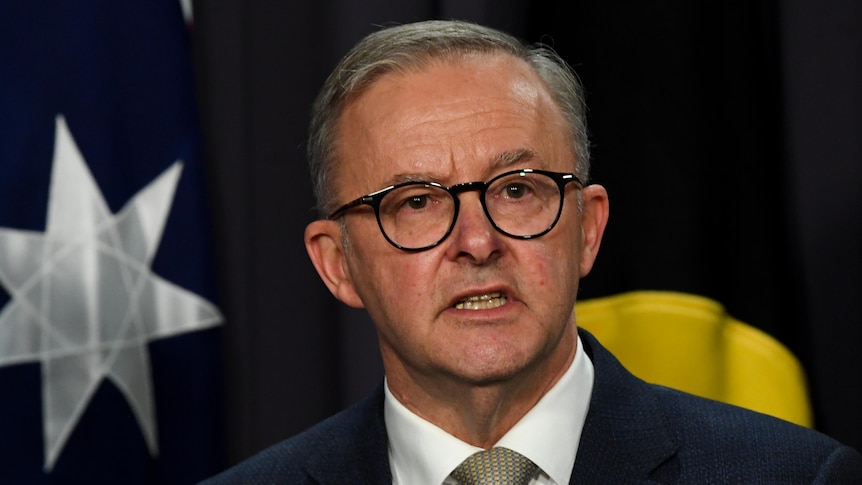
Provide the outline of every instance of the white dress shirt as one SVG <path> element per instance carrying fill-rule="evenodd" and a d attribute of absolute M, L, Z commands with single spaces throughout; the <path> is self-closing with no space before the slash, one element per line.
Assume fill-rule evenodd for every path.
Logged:
<path fill-rule="evenodd" d="M 540 474 L 529 483 L 536 485 L 565 485 L 569 483 L 581 434 L 588 409 L 594 378 L 593 367 L 578 337 L 578 349 L 570 367 L 560 379 L 521 420 L 516 423 L 495 445 L 512 449 L 532 460 L 540 468 Z M 397 400 L 390 391 L 387 383 L 385 387 L 384 415 L 389 441 L 389 456 L 394 485 L 451 485 L 458 483 L 448 475 L 464 460 L 481 449 L 460 440 L 410 411 Z"/>

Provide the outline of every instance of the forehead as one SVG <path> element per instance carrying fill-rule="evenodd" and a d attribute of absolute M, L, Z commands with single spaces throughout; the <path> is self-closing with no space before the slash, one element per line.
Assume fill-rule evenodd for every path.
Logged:
<path fill-rule="evenodd" d="M 338 156 L 341 174 L 348 172 L 350 177 L 339 176 L 336 184 L 341 187 L 362 186 L 360 190 L 375 190 L 383 184 L 411 178 L 422 178 L 456 184 L 459 177 L 486 177 L 496 170 L 495 165 L 510 159 L 506 153 L 532 153 L 538 160 L 529 160 L 530 167 L 571 171 L 574 166 L 565 123 L 546 86 L 525 62 L 506 54 L 482 54 L 435 61 L 417 68 L 383 75 L 358 96 L 346 105 L 339 122 Z"/>

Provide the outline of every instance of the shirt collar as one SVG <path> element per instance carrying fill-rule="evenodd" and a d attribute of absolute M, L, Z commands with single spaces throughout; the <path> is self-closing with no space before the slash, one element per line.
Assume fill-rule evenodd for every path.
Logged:
<path fill-rule="evenodd" d="M 568 484 L 587 412 L 594 378 L 592 365 L 578 336 L 578 350 L 571 365 L 560 379 L 521 420 L 510 429 L 495 446 L 503 446 L 516 451 L 532 460 L 556 484 Z M 388 433 L 390 465 L 394 484 L 442 484 L 451 471 L 466 458 L 481 449 L 465 443 L 415 414 L 402 405 L 389 390 L 387 382 L 384 391 L 384 417 Z"/>

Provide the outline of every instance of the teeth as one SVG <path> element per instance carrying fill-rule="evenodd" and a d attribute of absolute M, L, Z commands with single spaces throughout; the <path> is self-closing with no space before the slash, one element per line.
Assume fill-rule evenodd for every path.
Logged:
<path fill-rule="evenodd" d="M 505 304 L 508 299 L 500 293 L 496 292 L 492 293 L 469 297 L 458 302 L 455 306 L 456 309 L 463 310 L 479 310 L 496 308 Z"/>

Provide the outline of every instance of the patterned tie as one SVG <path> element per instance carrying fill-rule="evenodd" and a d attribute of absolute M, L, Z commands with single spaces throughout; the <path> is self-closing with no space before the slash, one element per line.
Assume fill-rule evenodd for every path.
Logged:
<path fill-rule="evenodd" d="M 478 452 L 469 457 L 454 470 L 451 475 L 462 485 L 527 485 L 538 467 L 530 460 L 524 456 L 507 448 L 496 447 L 484 451 Z"/>

